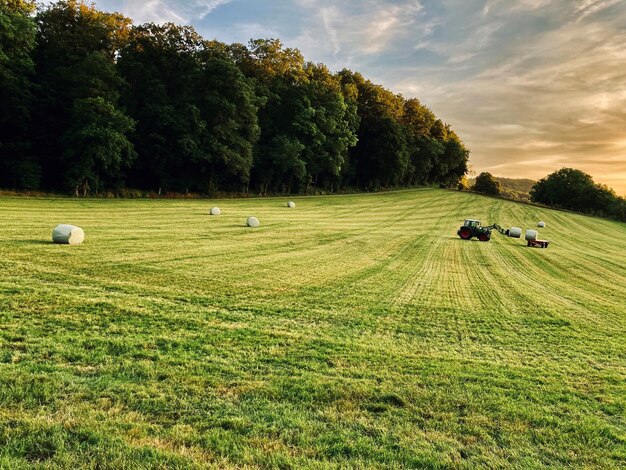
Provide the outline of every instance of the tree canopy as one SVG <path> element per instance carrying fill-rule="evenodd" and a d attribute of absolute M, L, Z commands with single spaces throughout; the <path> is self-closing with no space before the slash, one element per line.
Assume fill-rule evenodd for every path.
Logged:
<path fill-rule="evenodd" d="M 502 189 L 500 182 L 496 180 L 492 174 L 488 172 L 481 172 L 476 178 L 475 184 L 473 185 L 472 190 L 478 192 L 490 195 L 496 196 L 500 194 Z"/>
<path fill-rule="evenodd" d="M 604 185 L 595 183 L 590 175 L 580 170 L 569 168 L 563 168 L 536 182 L 530 193 L 532 201 L 552 206 L 581 212 L 613 217 L 622 220 L 626 220 L 626 200 L 617 196 L 614 191 Z"/>
<path fill-rule="evenodd" d="M 344 70 L 334 73 L 323 64 L 308 62 L 297 49 L 286 47 L 277 39 L 254 39 L 247 45 L 204 40 L 191 26 L 146 24 L 133 26 L 131 18 L 98 10 L 93 4 L 80 0 L 67 0 L 38 5 L 32 0 L 0 0 L 0 97 L 4 105 L 0 111 L 0 185 L 8 188 L 62 191 L 82 195 L 128 187 L 152 191 L 209 192 L 221 191 L 308 192 L 314 190 L 375 189 L 430 184 L 454 187 L 466 172 L 469 152 L 455 132 L 416 98 L 408 99 L 366 79 L 358 72 Z"/>
<path fill-rule="evenodd" d="M 27 0 L 0 0 L 0 104 L 0 177 L 0 185 L 28 189 L 37 188 L 40 180 L 40 169 L 32 154 L 32 144 L 28 136 L 32 124 L 33 92 L 34 61 L 32 55 L 35 44 L 36 25 L 31 15 L 35 9 L 35 2 Z"/>

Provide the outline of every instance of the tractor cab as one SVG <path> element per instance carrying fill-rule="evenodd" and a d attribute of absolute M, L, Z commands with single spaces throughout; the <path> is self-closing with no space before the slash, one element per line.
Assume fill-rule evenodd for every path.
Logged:
<path fill-rule="evenodd" d="M 457 232 L 457 234 L 460 238 L 465 240 L 469 240 L 474 237 L 478 238 L 481 241 L 489 241 L 491 237 L 491 227 L 482 227 L 480 221 L 473 219 L 465 219 L 463 224 Z"/>
<path fill-rule="evenodd" d="M 481 224 L 480 221 L 472 219 L 466 219 L 463 224 L 463 226 L 474 228 L 480 227 Z"/>

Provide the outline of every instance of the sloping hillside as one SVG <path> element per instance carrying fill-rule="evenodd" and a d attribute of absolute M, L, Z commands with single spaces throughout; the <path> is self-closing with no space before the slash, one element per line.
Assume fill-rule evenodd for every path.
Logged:
<path fill-rule="evenodd" d="M 293 210 L 281 199 L 199 201 L 26 199 L 0 198 L 0 402 L 0 467 L 23 468 L 34 466 L 171 467 L 423 467 L 446 466 L 618 468 L 626 463 L 626 225 L 459 192 L 424 190 L 371 195 L 298 198 Z M 521 241 L 494 234 L 491 242 L 461 241 L 455 233 L 464 217 L 529 228 L 545 220 L 541 235 L 553 242 L 547 250 L 529 248 Z M 74 223 L 86 229 L 86 243 L 74 247 L 49 244 L 50 232 L 57 223 Z M 256 215 L 263 225 L 255 230 L 242 226 L 247 215 Z M 220 217 L 206 215 L 214 204 L 223 209 Z"/>
<path fill-rule="evenodd" d="M 534 185 L 537 181 L 530 179 L 522 179 L 512 178 L 496 177 L 497 181 L 499 181 L 505 189 L 516 191 L 528 194 Z"/>
<path fill-rule="evenodd" d="M 493 177 L 501 184 L 502 190 L 502 196 L 513 200 L 530 201 L 530 192 L 536 181 L 531 179 L 515 178 Z M 470 187 L 475 184 L 475 177 L 468 180 Z"/>

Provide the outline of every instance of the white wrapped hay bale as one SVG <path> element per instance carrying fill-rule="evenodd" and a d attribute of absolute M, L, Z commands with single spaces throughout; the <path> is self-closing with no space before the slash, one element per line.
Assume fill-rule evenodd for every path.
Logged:
<path fill-rule="evenodd" d="M 248 217 L 246 222 L 247 226 L 252 228 L 256 228 L 260 226 L 260 222 L 256 217 L 250 216 L 252 217 Z"/>
<path fill-rule="evenodd" d="M 221 211 L 219 207 L 214 207 L 209 210 L 210 215 L 217 216 L 221 215 Z"/>
<path fill-rule="evenodd" d="M 77 245 L 81 244 L 84 240 L 85 234 L 82 228 L 71 225 L 65 224 L 61 224 L 54 228 L 52 235 L 53 242 L 58 244 L 62 244 Z"/>
<path fill-rule="evenodd" d="M 295 208 L 296 205 L 295 204 L 293 201 L 289 201 L 287 204 L 288 208 Z"/>
<path fill-rule="evenodd" d="M 525 240 L 528 241 L 536 241 L 538 238 L 538 232 L 535 230 L 526 230 L 525 236 Z"/>
<path fill-rule="evenodd" d="M 537 227 L 542 228 L 544 228 L 546 224 L 545 222 L 541 221 L 539 223 L 538 221 Z"/>
<path fill-rule="evenodd" d="M 509 230 L 509 237 L 516 238 L 520 238 L 522 233 L 522 229 L 518 227 L 511 227 Z"/>

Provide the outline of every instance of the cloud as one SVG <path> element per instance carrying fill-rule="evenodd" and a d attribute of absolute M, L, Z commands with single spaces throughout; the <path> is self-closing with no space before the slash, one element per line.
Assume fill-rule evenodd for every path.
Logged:
<path fill-rule="evenodd" d="M 582 0 L 577 7 L 575 12 L 575 16 L 577 21 L 581 21 L 588 16 L 617 4 L 623 0 Z"/>
<path fill-rule="evenodd" d="M 389 1 L 338 2 L 327 0 L 296 0 L 296 4 L 303 10 L 300 32 L 289 40 L 301 49 L 305 55 L 317 61 L 325 60 L 329 50 L 332 54 L 329 66 L 336 69 L 368 62 L 375 62 L 377 57 L 397 47 L 403 47 L 407 41 L 417 44 L 429 36 L 434 26 L 432 22 L 427 21 L 423 4 L 417 0 Z"/>
<path fill-rule="evenodd" d="M 172 22 L 183 24 L 189 24 L 201 20 L 214 10 L 220 6 L 228 3 L 233 0 L 149 0 L 145 1 L 129 0 L 113 0 L 111 1 L 98 3 L 106 4 L 109 9 L 114 9 L 122 12 L 133 19 L 136 24 L 151 22 L 159 23 Z"/>
<path fill-rule="evenodd" d="M 472 48 L 478 32 L 470 32 L 455 45 L 442 40 L 433 46 L 447 58 L 447 63 L 458 67 L 416 67 L 409 77 L 398 77 L 392 86 L 410 95 L 419 90 L 421 99 L 453 125 L 472 150 L 472 163 L 479 170 L 488 170 L 503 176 L 526 176 L 538 178 L 563 166 L 578 167 L 626 195 L 626 70 L 623 66 L 626 60 L 626 8 L 616 9 L 616 2 L 546 2 L 542 8 L 551 8 L 561 13 L 549 21 L 535 17 L 546 15 L 546 11 L 535 11 L 529 1 L 525 13 L 513 14 L 498 2 L 491 2 L 485 16 L 485 8 L 479 13 L 486 32 L 481 48 Z M 515 25 L 521 22 L 527 22 L 525 29 Z"/>
<path fill-rule="evenodd" d="M 622 0 L 420 0 L 279 0 L 264 2 L 257 0 L 97 0 L 98 7 L 122 12 L 139 21 L 191 23 L 206 37 L 229 42 L 246 42 L 251 38 L 279 37 L 287 46 L 299 48 L 307 59 L 326 63 L 333 71 L 346 67 L 359 71 L 369 78 L 409 97 L 417 97 L 438 115 L 453 126 L 472 151 L 471 163 L 478 170 L 490 170 L 503 176 L 540 177 L 563 166 L 579 167 L 626 195 L 626 47 L 626 2 Z"/>

